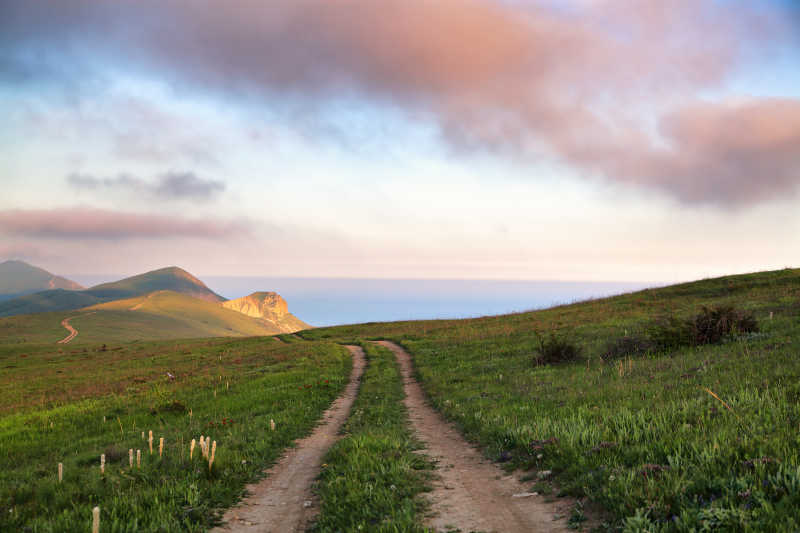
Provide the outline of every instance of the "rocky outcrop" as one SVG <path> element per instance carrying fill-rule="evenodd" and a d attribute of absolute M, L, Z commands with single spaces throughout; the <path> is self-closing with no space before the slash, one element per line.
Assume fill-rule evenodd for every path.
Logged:
<path fill-rule="evenodd" d="M 222 302 L 223 306 L 251 317 L 262 319 L 274 323 L 283 331 L 288 333 L 310 328 L 310 326 L 289 313 L 286 301 L 278 294 L 274 292 L 256 292 L 241 298 Z"/>

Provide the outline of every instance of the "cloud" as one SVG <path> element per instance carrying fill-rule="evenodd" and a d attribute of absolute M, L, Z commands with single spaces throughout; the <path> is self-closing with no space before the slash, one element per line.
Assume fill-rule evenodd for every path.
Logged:
<path fill-rule="evenodd" d="M 73 173 L 67 176 L 67 182 L 76 189 L 120 191 L 147 195 L 152 197 L 170 200 L 181 199 L 206 201 L 221 193 L 225 190 L 225 184 L 220 181 L 203 179 L 198 177 L 192 172 L 167 172 L 156 177 L 152 182 L 127 174 L 121 174 L 114 177 L 100 178 L 86 174 Z"/>
<path fill-rule="evenodd" d="M 798 181 L 787 158 L 781 158 L 766 169 L 759 161 L 783 150 L 772 141 L 736 148 L 741 164 L 717 170 L 714 158 L 723 155 L 711 144 L 691 145 L 690 137 L 724 126 L 745 114 L 769 113 L 772 103 L 753 104 L 748 110 L 726 109 L 686 116 L 704 105 L 679 109 L 675 102 L 692 102 L 700 90 L 719 87 L 738 69 L 768 56 L 797 33 L 797 19 L 776 2 L 689 0 L 632 3 L 607 0 L 563 2 L 502 2 L 498 0 L 346 0 L 338 3 L 321 0 L 233 0 L 223 3 L 210 0 L 145 0 L 127 3 L 96 2 L 88 0 L 54 0 L 6 5 L 0 32 L 10 44 L 26 43 L 47 58 L 57 53 L 97 57 L 170 80 L 177 88 L 270 99 L 289 94 L 314 104 L 354 93 L 434 119 L 449 143 L 464 150 L 487 149 L 519 158 L 554 158 L 585 173 L 597 173 L 607 179 L 665 190 L 682 201 L 735 205 L 762 201 L 790 191 Z M 739 194 L 735 189 L 758 179 L 747 172 L 768 169 L 780 177 L 763 182 L 757 196 Z M 678 122 L 692 125 L 692 131 L 669 126 Z M 662 123 L 662 131 L 652 134 L 652 120 Z"/>
<path fill-rule="evenodd" d="M 142 238 L 149 239 L 160 239 L 174 237 L 190 237 L 210 239 L 221 239 L 248 233 L 247 227 L 243 223 L 205 218 L 201 220 L 185 218 L 178 215 L 157 215 L 129 213 L 98 209 L 77 207 L 39 210 L 26 210 L 20 209 L 0 210 L 0 232 L 10 235 L 29 237 L 65 239 L 98 239 L 102 240 Z"/>

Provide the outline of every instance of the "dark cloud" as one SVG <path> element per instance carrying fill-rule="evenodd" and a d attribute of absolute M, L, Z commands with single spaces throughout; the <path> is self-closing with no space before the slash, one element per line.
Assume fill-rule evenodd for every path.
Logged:
<path fill-rule="evenodd" d="M 66 177 L 70 185 L 78 189 L 118 191 L 141 194 L 168 200 L 182 199 L 195 200 L 208 200 L 221 193 L 225 190 L 225 184 L 220 181 L 203 179 L 198 177 L 192 172 L 168 172 L 157 176 L 153 181 L 147 181 L 131 175 L 123 174 L 114 177 L 100 178 L 86 174 L 73 173 Z"/>
<path fill-rule="evenodd" d="M 718 87 L 738 68 L 768 56 L 797 33 L 797 21 L 776 2 L 689 0 L 654 2 L 575 1 L 558 10 L 548 3 L 483 0 L 348 0 L 336 3 L 323 0 L 158 0 L 118 3 L 87 0 L 45 0 L 34 2 L 3 2 L 0 34 L 11 50 L 26 46 L 49 58 L 54 54 L 91 57 L 157 75 L 178 87 L 268 98 L 287 93 L 314 102 L 354 93 L 405 109 L 420 111 L 437 122 L 452 145 L 466 149 L 487 148 L 518 157 L 554 157 L 575 168 L 597 172 L 607 179 L 663 189 L 683 200 L 727 205 L 752 203 L 784 194 L 798 183 L 791 158 L 779 157 L 767 165 L 763 159 L 781 154 L 783 147 L 755 140 L 751 146 L 734 146 L 736 163 L 724 164 L 715 145 L 686 143 L 694 133 L 668 128 L 670 122 L 692 123 L 694 132 L 715 130 L 737 120 L 743 114 L 769 113 L 770 103 L 754 104 L 746 111 L 724 108 L 687 118 L 673 103 L 692 101 L 699 90 Z M 663 138 L 652 139 L 650 119 L 653 113 L 662 114 Z M 739 194 L 742 184 L 761 190 L 759 195 Z M 759 180 L 752 171 L 768 171 L 779 178 Z M 671 144 L 669 151 L 659 148 L 663 142 Z"/>
<path fill-rule="evenodd" d="M 205 218 L 201 220 L 185 218 L 179 215 L 158 215 L 127 213 L 100 209 L 84 208 L 63 208 L 59 209 L 28 210 L 16 209 L 0 211 L 0 233 L 16 236 L 45 238 L 94 239 L 122 239 L 141 238 L 154 239 L 176 237 L 192 237 L 212 239 L 226 238 L 247 233 L 247 227 L 242 223 Z"/>

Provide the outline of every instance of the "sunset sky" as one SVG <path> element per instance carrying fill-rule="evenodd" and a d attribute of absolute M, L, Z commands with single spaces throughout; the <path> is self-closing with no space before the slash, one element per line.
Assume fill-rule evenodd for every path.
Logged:
<path fill-rule="evenodd" d="M 114 0 L 0 0 L 0 259 L 21 258 L 60 274 L 130 274 L 174 264 L 200 275 L 335 277 L 668 281 L 800 265 L 800 9 L 795 1 L 677 0 L 661 1 L 587 0 Z"/>

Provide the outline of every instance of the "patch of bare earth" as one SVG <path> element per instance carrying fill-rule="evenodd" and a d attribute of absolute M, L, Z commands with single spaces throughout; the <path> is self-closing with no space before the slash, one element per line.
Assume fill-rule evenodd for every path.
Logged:
<path fill-rule="evenodd" d="M 417 438 L 424 444 L 426 454 L 436 461 L 438 478 L 434 483 L 433 490 L 429 495 L 432 511 L 426 525 L 437 531 L 444 531 L 516 533 L 568 531 L 564 518 L 556 521 L 555 516 L 567 516 L 572 502 L 547 503 L 541 496 L 528 493 L 529 486 L 522 483 L 513 475 L 509 475 L 488 460 L 468 442 L 428 404 L 422 388 L 415 379 L 411 356 L 399 346 L 386 340 L 378 343 L 393 351 L 401 367 L 406 395 L 405 403 Z"/>
<path fill-rule="evenodd" d="M 365 365 L 365 358 L 362 348 L 355 346 L 347 346 L 353 357 L 353 367 L 348 385 L 345 391 L 324 414 L 321 424 L 307 437 L 296 441 L 296 446 L 288 451 L 266 474 L 266 479 L 247 487 L 248 497 L 239 505 L 228 510 L 223 519 L 224 525 L 213 530 L 219 532 L 265 532 L 286 533 L 304 531 L 312 522 L 318 511 L 318 503 L 312 491 L 312 483 L 318 476 L 325 453 L 340 438 L 339 432 L 342 425 L 347 418 L 358 391 L 360 381 Z"/>

